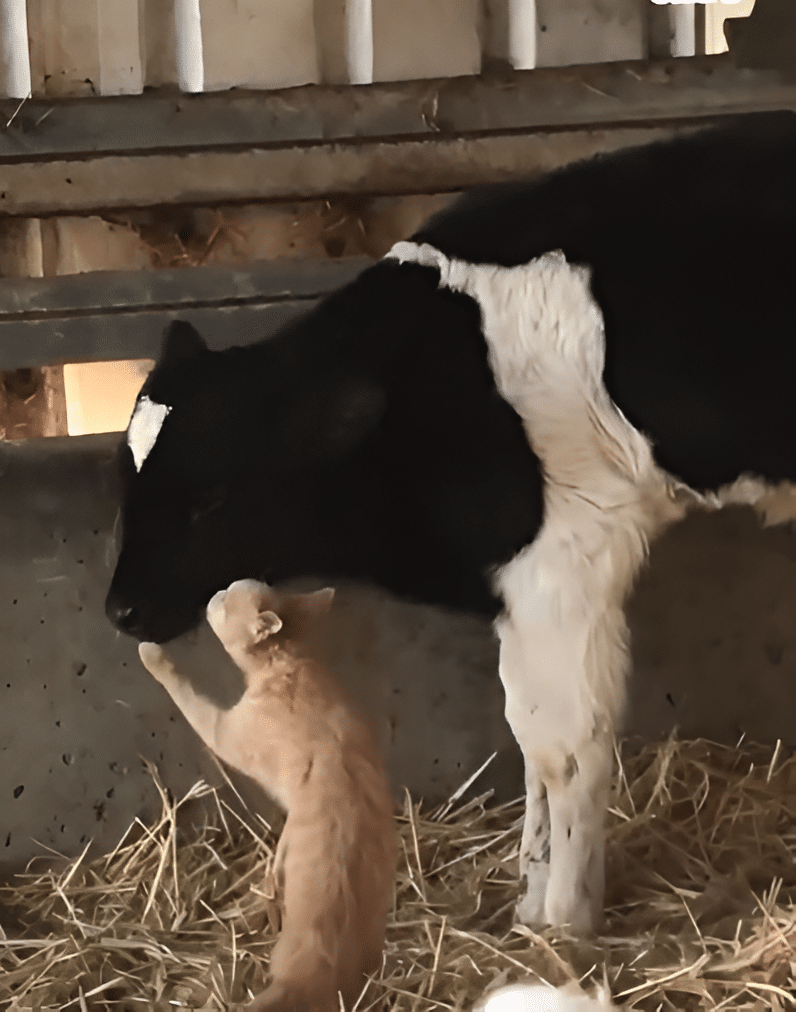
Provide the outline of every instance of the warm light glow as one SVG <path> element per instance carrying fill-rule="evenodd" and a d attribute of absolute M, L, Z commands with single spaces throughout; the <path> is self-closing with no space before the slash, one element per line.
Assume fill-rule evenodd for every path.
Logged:
<path fill-rule="evenodd" d="M 69 436 L 105 432 L 120 432 L 126 430 L 134 407 L 136 398 L 147 374 L 154 364 L 151 360 L 130 360 L 109 362 L 70 364 L 64 365 L 64 383 L 67 406 L 67 423 Z"/>
<path fill-rule="evenodd" d="M 733 18 L 748 17 L 754 6 L 754 0 L 733 0 L 732 5 L 726 0 L 722 0 L 722 3 L 716 3 L 706 7 L 706 53 L 711 54 L 726 52 L 728 48 L 723 31 L 723 23 L 726 18 Z"/>

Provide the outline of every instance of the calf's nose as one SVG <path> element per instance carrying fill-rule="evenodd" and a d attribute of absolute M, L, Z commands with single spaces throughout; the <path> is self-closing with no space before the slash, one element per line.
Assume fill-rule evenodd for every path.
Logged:
<path fill-rule="evenodd" d="M 137 609 L 119 598 L 111 592 L 106 599 L 106 615 L 114 626 L 121 631 L 132 635 L 140 624 L 140 615 Z"/>

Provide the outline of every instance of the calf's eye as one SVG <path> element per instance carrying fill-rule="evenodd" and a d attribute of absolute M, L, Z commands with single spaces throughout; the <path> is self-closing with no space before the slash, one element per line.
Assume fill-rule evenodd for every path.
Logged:
<path fill-rule="evenodd" d="M 226 496 L 226 488 L 222 486 L 215 486 L 199 493 L 194 499 L 191 509 L 190 517 L 193 524 L 211 513 L 221 506 L 225 500 Z"/>

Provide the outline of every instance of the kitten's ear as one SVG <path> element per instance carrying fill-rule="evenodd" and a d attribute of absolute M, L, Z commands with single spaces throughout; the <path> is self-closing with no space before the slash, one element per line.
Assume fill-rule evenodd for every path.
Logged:
<path fill-rule="evenodd" d="M 331 608 L 336 591 L 332 588 L 325 588 L 318 591 L 297 596 L 295 604 L 296 611 L 304 618 L 310 621 L 319 619 L 328 613 Z"/>
<path fill-rule="evenodd" d="M 273 611 L 267 610 L 260 613 L 254 623 L 252 629 L 252 639 L 254 643 L 260 643 L 265 641 L 269 636 L 279 632 L 283 624 L 279 616 Z"/>

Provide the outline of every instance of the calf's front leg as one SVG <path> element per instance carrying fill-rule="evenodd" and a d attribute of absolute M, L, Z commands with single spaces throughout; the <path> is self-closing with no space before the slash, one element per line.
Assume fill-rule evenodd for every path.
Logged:
<path fill-rule="evenodd" d="M 520 890 L 516 910 L 518 919 L 529 926 L 566 925 L 574 932 L 590 932 L 599 929 L 603 914 L 604 882 L 604 825 L 610 789 L 613 757 L 611 726 L 604 711 L 591 699 L 581 649 L 586 644 L 579 637 L 557 636 L 548 628 L 527 639 L 508 617 L 501 625 L 501 676 L 506 692 L 506 715 L 524 755 L 526 770 L 526 811 L 519 853 Z"/>
<path fill-rule="evenodd" d="M 531 926 L 566 925 L 575 932 L 595 931 L 602 922 L 604 891 L 604 826 L 611 784 L 614 726 L 623 708 L 628 655 L 622 592 L 600 585 L 597 575 L 617 576 L 609 551 L 586 557 L 575 536 L 562 537 L 561 530 L 543 530 L 534 545 L 502 573 L 502 587 L 508 610 L 496 625 L 500 641 L 500 674 L 506 694 L 506 717 L 523 753 L 526 771 L 527 804 L 519 857 L 520 891 L 517 907 L 518 920 Z"/>

